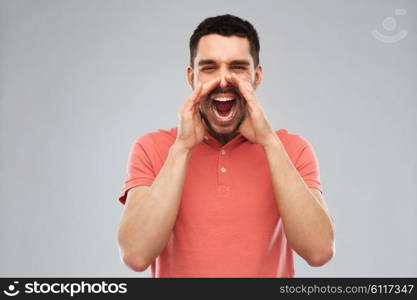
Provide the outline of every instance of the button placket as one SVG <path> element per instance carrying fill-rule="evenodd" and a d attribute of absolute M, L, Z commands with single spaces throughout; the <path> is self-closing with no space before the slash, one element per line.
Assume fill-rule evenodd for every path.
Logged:
<path fill-rule="evenodd" d="M 222 197 L 227 195 L 230 189 L 230 181 L 229 183 L 230 172 L 228 162 L 229 164 L 228 154 L 228 150 L 222 149 L 220 149 L 218 157 L 218 194 L 221 198 Z"/>
<path fill-rule="evenodd" d="M 227 170 L 226 165 L 226 156 L 225 158 L 226 151 L 223 149 L 221 149 L 219 155 L 219 168 L 218 168 L 220 173 L 224 175 L 225 174 Z M 225 183 L 222 181 L 222 177 L 220 177 L 221 182 Z"/>

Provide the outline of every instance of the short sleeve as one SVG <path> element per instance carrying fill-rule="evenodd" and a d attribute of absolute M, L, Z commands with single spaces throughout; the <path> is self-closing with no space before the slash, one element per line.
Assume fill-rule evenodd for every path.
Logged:
<path fill-rule="evenodd" d="M 122 188 L 121 192 L 118 199 L 123 204 L 125 204 L 127 193 L 130 188 L 137 186 L 148 185 L 152 184 L 156 176 L 154 170 L 149 154 L 145 150 L 143 143 L 146 137 L 146 135 L 136 140 L 131 147 L 130 150 L 127 162 L 125 179 Z"/>
<path fill-rule="evenodd" d="M 319 164 L 314 150 L 311 144 L 303 137 L 299 136 L 301 140 L 301 145 L 299 154 L 295 164 L 295 166 L 299 173 L 301 175 L 308 187 L 318 189 L 323 195 L 322 183 L 321 185 L 320 175 Z"/>

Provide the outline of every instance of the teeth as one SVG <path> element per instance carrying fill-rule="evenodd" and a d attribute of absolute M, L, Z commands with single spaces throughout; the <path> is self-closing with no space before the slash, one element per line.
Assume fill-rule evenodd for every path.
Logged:
<path fill-rule="evenodd" d="M 222 102 L 229 101 L 233 100 L 235 98 L 225 97 L 217 97 L 212 99 L 214 99 L 214 100 Z"/>
<path fill-rule="evenodd" d="M 234 105 L 227 116 L 222 116 L 218 113 L 216 107 L 215 109 L 215 105 L 213 105 L 212 108 L 212 110 L 216 116 L 218 118 L 223 121 L 227 121 L 231 120 L 234 116 L 236 111 L 236 107 Z"/>

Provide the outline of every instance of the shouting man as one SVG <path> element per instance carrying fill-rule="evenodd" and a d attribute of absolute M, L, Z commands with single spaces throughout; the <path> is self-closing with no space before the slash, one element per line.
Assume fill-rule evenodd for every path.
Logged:
<path fill-rule="evenodd" d="M 312 145 L 302 136 L 288 133 L 285 129 L 273 130 L 255 93 L 262 80 L 262 67 L 259 61 L 260 46 L 257 32 L 250 23 L 233 15 L 223 15 L 205 19 L 196 29 L 190 39 L 190 64 L 187 68 L 187 79 L 193 91 L 179 109 L 179 127 L 147 133 L 139 138 L 132 144 L 127 165 L 127 175 L 118 201 L 125 205 L 118 231 L 118 241 L 123 262 L 135 271 L 145 271 L 150 265 L 152 277 L 294 277 L 293 249 L 311 266 L 322 266 L 334 256 L 334 224 L 322 195 L 318 163 Z"/>

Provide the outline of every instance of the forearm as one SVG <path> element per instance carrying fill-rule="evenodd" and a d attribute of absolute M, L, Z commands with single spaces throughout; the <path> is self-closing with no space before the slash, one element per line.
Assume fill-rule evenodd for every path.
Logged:
<path fill-rule="evenodd" d="M 278 208 L 284 225 L 286 236 L 292 248 L 301 256 L 311 264 L 318 264 L 322 257 L 329 257 L 328 253 L 333 251 L 334 231 L 332 220 L 327 210 L 314 196 L 292 163 L 281 142 L 278 137 L 274 142 L 264 147 L 271 173 L 274 190 Z"/>
<path fill-rule="evenodd" d="M 186 150 L 176 143 L 170 148 L 166 161 L 155 179 L 148 192 L 136 205 L 126 212 L 122 219 L 120 230 L 120 239 L 123 250 L 128 256 L 136 258 L 141 261 L 142 265 L 150 264 L 160 253 L 165 247 L 175 223 L 180 203 L 187 165 L 190 155 L 190 150 Z"/>

